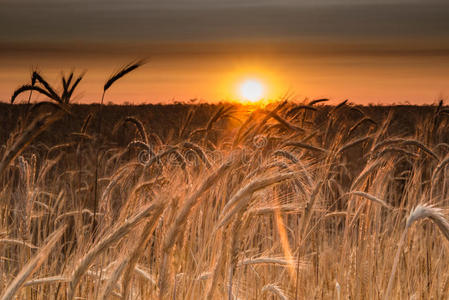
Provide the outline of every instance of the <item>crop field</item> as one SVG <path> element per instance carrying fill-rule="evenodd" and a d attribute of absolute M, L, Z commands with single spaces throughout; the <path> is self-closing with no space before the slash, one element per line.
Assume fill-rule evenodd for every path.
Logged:
<path fill-rule="evenodd" d="M 393 299 L 447 299 L 449 295 L 449 225 L 446 212 L 449 196 L 449 110 L 442 102 L 432 106 L 358 106 L 346 101 L 331 106 L 323 99 L 299 103 L 276 101 L 263 106 L 231 103 L 128 106 L 102 105 L 107 100 L 109 87 L 134 68 L 131 64 L 106 81 L 101 105 L 76 105 L 69 102 L 81 78 L 73 74 L 62 78 L 61 86 L 52 86 L 36 71 L 30 82 L 12 92 L 12 104 L 0 103 L 0 299 Z M 28 103 L 39 93 L 41 101 Z"/>

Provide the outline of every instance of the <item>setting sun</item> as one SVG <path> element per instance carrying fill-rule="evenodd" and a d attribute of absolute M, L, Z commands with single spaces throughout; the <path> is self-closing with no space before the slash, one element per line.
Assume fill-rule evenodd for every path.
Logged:
<path fill-rule="evenodd" d="M 259 101 L 264 95 L 264 88 L 263 84 L 259 81 L 257 80 L 251 79 L 243 82 L 240 86 L 240 95 L 246 100 L 253 102 Z"/>

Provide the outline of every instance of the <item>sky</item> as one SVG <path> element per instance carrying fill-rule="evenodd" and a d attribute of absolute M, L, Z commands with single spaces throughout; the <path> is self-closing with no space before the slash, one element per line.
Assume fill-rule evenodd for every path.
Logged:
<path fill-rule="evenodd" d="M 85 72 L 85 77 L 74 98 L 74 102 L 87 103 L 98 102 L 102 91 L 102 86 L 111 73 L 133 59 L 146 58 L 148 63 L 113 86 L 105 99 L 114 103 L 165 103 L 195 99 L 210 101 L 239 100 L 238 85 L 247 79 L 258 79 L 265 87 L 267 99 L 278 99 L 286 96 L 294 100 L 328 98 L 336 103 L 346 99 L 356 103 L 390 104 L 395 103 L 430 104 L 449 95 L 449 2 L 432 0 L 395 0 L 385 1 L 363 0 L 278 0 L 274 1 L 262 0 L 127 0 L 0 0 L 0 101 L 8 101 L 14 89 L 29 81 L 31 69 L 37 68 L 52 82 L 59 85 L 61 72 Z"/>

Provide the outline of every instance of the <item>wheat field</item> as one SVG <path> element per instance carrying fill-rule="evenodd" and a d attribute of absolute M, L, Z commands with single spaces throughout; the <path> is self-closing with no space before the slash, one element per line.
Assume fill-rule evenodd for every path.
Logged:
<path fill-rule="evenodd" d="M 262 107 L 237 104 L 179 105 L 176 116 L 166 115 L 158 126 L 150 126 L 135 115 L 122 115 L 112 118 L 103 102 L 110 86 L 143 63 L 136 62 L 126 66 L 106 81 L 100 105 L 85 107 L 82 122 L 70 100 L 82 77 L 71 74 L 62 78 L 61 87 L 55 88 L 35 71 L 30 82 L 14 91 L 11 102 L 21 96 L 28 100 L 38 93 L 47 99 L 35 104 L 23 104 L 19 117 L 0 148 L 0 299 L 341 299 L 447 299 L 449 294 L 448 253 L 449 225 L 446 215 L 449 193 L 448 177 L 449 151 L 449 111 L 442 103 L 411 112 L 409 108 L 371 108 L 353 105 L 347 101 L 331 106 L 323 99 L 301 103 L 278 101 Z M 64 120 L 77 128 L 62 135 L 60 123 Z M 408 117 L 409 124 L 396 120 Z"/>

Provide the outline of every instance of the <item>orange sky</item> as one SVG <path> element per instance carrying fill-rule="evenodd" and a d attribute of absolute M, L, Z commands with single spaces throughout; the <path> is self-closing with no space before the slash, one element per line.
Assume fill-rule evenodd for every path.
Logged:
<path fill-rule="evenodd" d="M 35 52 L 19 51 L 20 45 L 0 56 L 0 99 L 7 101 L 16 87 L 29 81 L 31 66 L 37 66 L 50 81 L 58 85 L 61 71 L 88 71 L 74 98 L 76 102 L 85 103 L 98 102 L 104 82 L 110 74 L 122 65 L 137 57 L 148 57 L 147 64 L 116 83 L 107 95 L 106 101 L 117 103 L 127 101 L 131 103 L 185 101 L 195 98 L 210 101 L 232 100 L 239 96 L 236 92 L 239 83 L 247 78 L 259 78 L 266 86 L 267 98 L 277 99 L 286 95 L 295 100 L 327 97 L 337 102 L 348 98 L 354 103 L 404 103 L 408 101 L 415 104 L 431 103 L 449 95 L 449 59 L 448 50 L 422 47 L 417 49 L 396 46 L 392 49 L 384 46 L 340 44 L 332 46 L 331 52 L 318 44 L 312 48 L 309 43 L 307 49 L 299 44 L 286 43 L 273 46 L 236 43 L 231 44 L 191 43 L 144 45 L 136 47 L 79 46 L 68 45 L 60 49 L 41 49 Z M 112 49 L 108 51 L 95 49 Z"/>
<path fill-rule="evenodd" d="M 108 93 L 106 100 L 116 103 L 168 103 L 174 101 L 186 101 L 194 98 L 213 102 L 238 98 L 236 91 L 239 83 L 248 78 L 259 78 L 266 86 L 266 98 L 277 99 L 286 95 L 295 100 L 329 98 L 335 103 L 347 99 L 355 103 L 398 103 L 429 104 L 449 96 L 449 2 L 441 0 L 272 0 L 173 0 L 169 1 L 115 0 L 0 0 L 0 101 L 8 101 L 14 89 L 20 85 L 29 82 L 30 72 L 36 66 L 50 81 L 59 84 L 61 71 L 88 71 L 75 97 L 75 102 L 86 103 L 99 102 L 103 83 L 114 70 L 134 59 L 149 58 L 148 64 L 119 81 Z"/>

